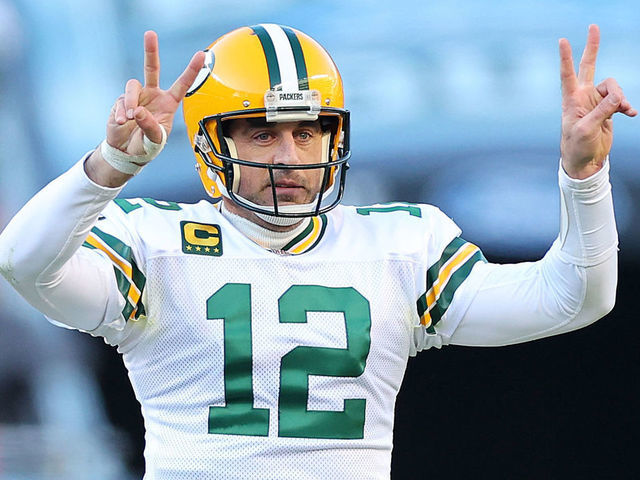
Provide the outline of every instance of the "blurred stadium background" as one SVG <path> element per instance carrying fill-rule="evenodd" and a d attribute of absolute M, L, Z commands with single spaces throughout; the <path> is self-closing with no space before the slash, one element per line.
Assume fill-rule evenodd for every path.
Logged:
<path fill-rule="evenodd" d="M 147 28 L 159 31 L 163 86 L 170 85 L 195 50 L 202 49 L 221 34 L 242 25 L 273 21 L 293 26 L 315 37 L 331 52 L 343 75 L 348 107 L 352 112 L 352 158 L 346 204 L 401 200 L 435 203 L 463 228 L 465 238 L 479 244 L 492 261 L 519 261 L 539 258 L 557 234 L 558 208 L 556 177 L 559 151 L 560 109 L 557 39 L 565 35 L 572 43 L 577 64 L 590 22 L 601 25 L 602 39 L 596 80 L 615 76 L 636 108 L 640 107 L 640 8 L 630 0 L 592 1 L 439 1 L 401 0 L 393 2 L 349 1 L 115 0 L 89 1 L 0 0 L 0 230 L 31 195 L 102 140 L 107 113 L 129 77 L 142 75 L 142 34 Z M 611 315 L 584 331 L 524 345 L 495 349 L 448 348 L 423 353 L 411 361 L 397 407 L 393 479 L 484 477 L 511 478 L 637 478 L 639 348 L 636 306 L 640 260 L 640 195 L 638 120 L 618 117 L 612 155 L 614 195 L 621 241 L 619 301 Z M 143 429 L 138 407 L 116 352 L 92 337 L 53 328 L 0 281 L 0 480 L 141 479 Z M 203 196 L 180 114 L 165 153 L 125 188 L 125 196 L 144 196 L 177 201 L 195 201 Z"/>

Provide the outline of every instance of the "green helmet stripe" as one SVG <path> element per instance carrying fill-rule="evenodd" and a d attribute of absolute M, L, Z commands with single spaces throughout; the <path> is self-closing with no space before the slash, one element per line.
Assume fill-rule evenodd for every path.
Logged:
<path fill-rule="evenodd" d="M 278 60 L 273 42 L 270 36 L 262 25 L 256 25 L 251 27 L 254 32 L 258 37 L 261 43 L 266 59 L 270 83 L 270 89 L 275 90 L 277 85 L 281 89 L 281 78 Z"/>
<path fill-rule="evenodd" d="M 307 70 L 302 48 L 298 38 L 292 30 L 288 27 L 282 26 L 281 28 L 285 33 L 290 43 L 293 53 L 295 61 L 298 80 L 298 86 L 300 90 L 309 90 L 309 84 Z"/>

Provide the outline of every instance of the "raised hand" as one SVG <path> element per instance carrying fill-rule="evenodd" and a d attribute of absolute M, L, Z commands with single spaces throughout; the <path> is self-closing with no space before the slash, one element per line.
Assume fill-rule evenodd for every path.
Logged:
<path fill-rule="evenodd" d="M 559 40 L 560 64 L 562 91 L 562 131 L 561 150 L 563 167 L 569 176 L 580 179 L 586 178 L 601 169 L 605 159 L 611 148 L 613 136 L 612 114 L 619 112 L 631 117 L 637 116 L 637 111 L 631 107 L 615 79 L 609 78 L 594 87 L 595 67 L 600 38 L 598 25 L 590 25 L 586 44 L 577 75 L 574 69 L 571 48 L 567 39 L 563 38 Z"/>
<path fill-rule="evenodd" d="M 159 86 L 160 65 L 157 33 L 148 30 L 144 36 L 144 86 L 137 79 L 131 79 L 126 83 L 125 92 L 116 101 L 111 110 L 107 123 L 106 142 L 112 147 L 130 156 L 144 155 L 143 138 L 145 136 L 154 143 L 160 143 L 162 138 L 161 124 L 168 136 L 171 131 L 176 110 L 201 68 L 204 61 L 204 52 L 197 52 L 192 58 L 187 67 L 168 90 L 162 90 Z M 85 163 L 86 172 L 93 181 L 104 186 L 114 187 L 124 184 L 131 176 L 118 171 L 105 162 L 98 148 Z"/>

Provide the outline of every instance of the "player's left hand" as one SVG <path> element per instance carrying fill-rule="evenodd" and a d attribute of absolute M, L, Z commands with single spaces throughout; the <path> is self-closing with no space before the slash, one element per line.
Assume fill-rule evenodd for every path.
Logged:
<path fill-rule="evenodd" d="M 559 39 L 560 65 L 562 92 L 562 130 L 561 151 L 563 168 L 570 177 L 581 179 L 588 177 L 602 168 L 605 159 L 611 148 L 613 136 L 612 114 L 619 112 L 631 117 L 637 116 L 637 112 L 627 100 L 615 79 L 609 78 L 596 86 L 594 84 L 595 67 L 600 38 L 598 25 L 590 25 L 586 44 L 577 75 L 574 69 L 571 48 L 567 38 Z"/>

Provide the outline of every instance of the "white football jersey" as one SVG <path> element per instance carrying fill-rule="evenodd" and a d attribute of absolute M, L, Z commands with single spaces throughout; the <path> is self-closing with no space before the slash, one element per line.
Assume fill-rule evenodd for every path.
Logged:
<path fill-rule="evenodd" d="M 142 410 L 146 429 L 146 480 L 225 479 L 249 480 L 318 479 L 388 479 L 390 475 L 394 405 L 409 356 L 433 343 L 439 323 L 455 325 L 469 300 L 454 295 L 476 263 L 485 261 L 477 247 L 459 238 L 459 228 L 436 208 L 429 205 L 389 204 L 366 207 L 339 206 L 328 214 L 307 220 L 307 228 L 281 251 L 268 251 L 241 234 L 211 203 L 181 204 L 144 199 L 116 200 L 107 207 L 83 246 L 112 261 L 118 288 L 127 302 L 122 313 L 127 325 L 120 330 L 111 323 L 96 331 L 121 352 Z"/>

